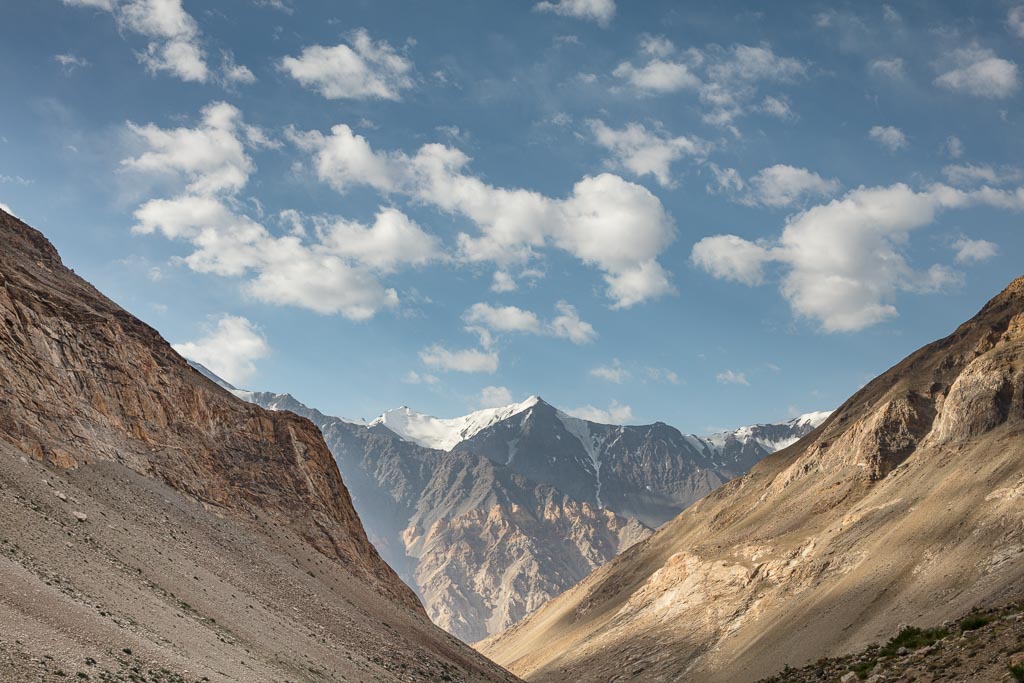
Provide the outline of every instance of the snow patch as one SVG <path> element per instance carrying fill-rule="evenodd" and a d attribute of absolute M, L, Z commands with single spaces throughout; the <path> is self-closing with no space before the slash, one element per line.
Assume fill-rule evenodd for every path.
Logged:
<path fill-rule="evenodd" d="M 522 402 L 501 407 L 477 411 L 461 417 L 443 419 L 419 413 L 405 406 L 385 413 L 371 422 L 369 426 L 384 426 L 404 440 L 429 448 L 449 451 L 459 444 L 495 424 L 527 410 L 537 404 L 540 399 L 535 395 Z"/>
<path fill-rule="evenodd" d="M 556 415 L 568 432 L 578 440 L 593 463 L 596 478 L 595 497 L 598 507 L 603 509 L 603 504 L 600 497 L 601 487 L 601 476 L 600 443 L 598 435 L 592 435 L 589 428 L 589 423 L 585 420 L 571 416 L 556 410 Z"/>

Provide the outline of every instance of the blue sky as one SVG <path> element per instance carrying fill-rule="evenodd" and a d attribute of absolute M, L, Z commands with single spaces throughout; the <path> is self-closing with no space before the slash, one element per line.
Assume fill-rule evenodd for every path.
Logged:
<path fill-rule="evenodd" d="M 773 3 L 724 2 L 685 11 L 675 2 L 598 0 L 335 3 L 294 0 L 10 0 L 0 3 L 0 203 L 50 236 L 72 268 L 187 352 L 247 388 L 287 391 L 331 414 L 370 418 L 401 403 L 443 417 L 536 394 L 561 407 L 598 419 L 639 423 L 659 420 L 698 433 L 834 406 L 910 351 L 949 332 L 1021 272 L 1023 192 L 1020 67 L 1024 45 L 1024 8 L 1014 3 Z"/>

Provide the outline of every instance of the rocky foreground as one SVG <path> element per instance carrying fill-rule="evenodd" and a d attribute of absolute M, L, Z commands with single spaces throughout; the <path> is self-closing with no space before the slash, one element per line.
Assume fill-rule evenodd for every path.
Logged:
<path fill-rule="evenodd" d="M 939 626 L 928 628 L 904 626 L 884 644 L 873 645 L 859 653 L 837 658 L 826 658 L 800 669 L 788 669 L 775 676 L 763 679 L 762 683 L 823 683 L 827 682 L 854 683 L 861 680 L 870 683 L 911 683 L 1024 681 L 1024 606 L 1016 604 L 1004 607 L 975 611 L 958 620 L 948 621 Z"/>

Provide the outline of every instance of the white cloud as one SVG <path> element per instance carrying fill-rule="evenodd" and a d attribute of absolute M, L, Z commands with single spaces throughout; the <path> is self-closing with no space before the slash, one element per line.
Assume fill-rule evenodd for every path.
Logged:
<path fill-rule="evenodd" d="M 949 182 L 954 185 L 965 186 L 980 184 L 1000 185 L 1019 181 L 1022 176 L 1020 169 L 1005 167 L 997 169 L 989 165 L 962 164 L 946 165 L 942 171 Z"/>
<path fill-rule="evenodd" d="M 932 223 L 940 211 L 979 204 L 1018 211 L 1024 209 L 1024 188 L 1013 191 L 997 190 L 987 186 L 968 192 L 945 185 L 934 185 L 923 191 L 915 191 L 902 183 L 887 187 L 857 188 L 838 199 L 789 217 L 780 237 L 772 243 L 753 243 L 736 236 L 720 235 L 703 239 L 693 247 L 692 260 L 714 276 L 754 285 L 764 281 L 763 266 L 775 262 L 786 270 L 779 287 L 796 315 L 818 321 L 825 332 L 857 331 L 898 315 L 893 299 L 899 292 L 932 292 L 958 283 L 961 277 L 947 267 L 937 264 L 923 271 L 914 270 L 903 256 L 912 231 Z"/>
<path fill-rule="evenodd" d="M 650 60 L 646 65 L 636 67 L 630 62 L 622 62 L 613 72 L 614 76 L 624 80 L 640 92 L 651 94 L 657 94 L 674 92 L 685 89 L 695 89 L 700 87 L 701 79 L 693 73 L 688 65 L 655 58 Z"/>
<path fill-rule="evenodd" d="M 748 185 L 751 191 L 749 197 L 753 203 L 771 207 L 782 207 L 789 206 L 808 196 L 830 196 L 839 190 L 840 184 L 836 179 L 826 179 L 817 174 L 806 169 L 782 164 L 778 164 L 761 170 L 749 179 Z"/>
<path fill-rule="evenodd" d="M 653 381 L 678 385 L 683 382 L 676 372 L 665 368 L 646 367 L 645 372 L 647 378 Z"/>
<path fill-rule="evenodd" d="M 951 59 L 954 68 L 942 74 L 935 79 L 935 84 L 950 90 L 978 97 L 993 98 L 1007 98 L 1018 89 L 1018 66 L 1013 62 L 999 58 L 990 50 L 973 46 L 954 51 Z"/>
<path fill-rule="evenodd" d="M 619 359 L 614 359 L 610 365 L 600 366 L 594 368 L 590 370 L 590 375 L 617 384 L 621 384 L 630 379 L 632 375 L 627 369 L 623 367 Z"/>
<path fill-rule="evenodd" d="M 490 332 L 508 332 L 538 335 L 548 335 L 567 339 L 576 344 L 589 343 L 598 337 L 592 325 L 581 320 L 576 309 L 565 301 L 558 301 L 555 307 L 558 314 L 550 323 L 543 323 L 535 313 L 513 306 L 495 307 L 485 303 L 475 303 L 463 315 L 463 319 L 468 325 L 467 329 L 481 335 L 483 347 L 490 346 Z"/>
<path fill-rule="evenodd" d="M 750 286 L 762 284 L 764 280 L 763 266 L 772 259 L 770 251 L 762 245 L 754 243 L 734 235 L 719 235 L 704 238 L 695 244 L 691 253 L 691 261 L 715 277 L 721 279 L 736 281 Z"/>
<path fill-rule="evenodd" d="M 280 64 L 281 69 L 305 86 L 316 90 L 327 99 L 374 99 L 397 100 L 401 99 L 401 91 L 413 87 L 412 63 L 400 54 L 386 41 L 373 41 L 366 29 L 359 29 L 350 36 L 350 45 L 344 43 L 333 47 L 315 45 L 304 48 L 299 57 L 285 57 Z"/>
<path fill-rule="evenodd" d="M 712 173 L 714 184 L 708 184 L 706 189 L 710 193 L 715 193 L 724 192 L 737 194 L 745 189 L 746 185 L 740 173 L 735 168 L 720 167 L 713 162 L 707 165 Z"/>
<path fill-rule="evenodd" d="M 749 386 L 749 382 L 743 372 L 736 372 L 728 369 L 717 374 L 715 379 L 722 384 L 732 384 L 745 385 Z"/>
<path fill-rule="evenodd" d="M 54 56 L 54 60 L 59 64 L 65 73 L 69 75 L 79 68 L 90 66 L 90 62 L 85 59 L 69 53 L 64 54 L 59 54 Z"/>
<path fill-rule="evenodd" d="M 955 257 L 955 261 L 962 264 L 979 263 L 994 257 L 998 254 L 998 247 L 996 244 L 986 240 L 974 240 L 962 238 L 955 241 L 952 246 L 956 253 Z"/>
<path fill-rule="evenodd" d="M 535 334 L 540 334 L 542 329 L 540 321 L 535 313 L 514 306 L 494 307 L 484 303 L 476 303 L 463 314 L 463 320 L 470 325 L 480 325 L 494 331 L 505 332 L 517 332 Z"/>
<path fill-rule="evenodd" d="M 879 58 L 870 62 L 869 69 L 873 74 L 884 76 L 893 80 L 902 80 L 905 76 L 905 67 L 903 58 L 895 58 L 883 59 Z"/>
<path fill-rule="evenodd" d="M 663 36 L 657 36 L 646 34 L 641 36 L 640 40 L 642 52 L 651 56 L 661 58 L 668 57 L 676 51 L 676 47 L 670 40 Z"/>
<path fill-rule="evenodd" d="M 1011 31 L 1020 38 L 1024 38 L 1024 6 L 1014 6 L 1008 12 L 1007 19 L 1007 23 Z"/>
<path fill-rule="evenodd" d="M 233 385 L 242 386 L 257 372 L 255 362 L 269 356 L 270 348 L 265 338 L 255 326 L 244 317 L 224 315 L 218 319 L 215 327 L 199 340 L 172 345 L 174 349 L 183 356 L 203 365 Z"/>
<path fill-rule="evenodd" d="M 608 173 L 579 180 L 568 198 L 554 199 L 530 190 L 497 188 L 466 172 L 470 158 L 457 149 L 438 144 L 423 145 L 413 157 L 400 152 L 376 152 L 362 136 L 357 135 L 346 125 L 338 124 L 328 137 L 319 132 L 289 131 L 291 141 L 313 154 L 318 176 L 341 193 L 356 185 L 368 185 L 384 193 L 400 193 L 444 211 L 463 215 L 475 224 L 479 234 L 458 234 L 459 258 L 467 262 L 494 262 L 501 266 L 528 261 L 538 249 L 551 244 L 602 270 L 614 308 L 626 307 L 675 291 L 656 257 L 675 239 L 675 225 L 656 196 L 643 187 Z"/>
<path fill-rule="evenodd" d="M 497 371 L 499 362 L 498 353 L 475 349 L 451 350 L 437 344 L 435 344 L 419 352 L 419 356 L 424 365 L 438 370 L 468 373 L 483 373 L 492 374 Z"/>
<path fill-rule="evenodd" d="M 517 284 L 511 275 L 507 271 L 499 270 L 493 274 L 493 281 L 491 287 L 491 291 L 498 293 L 503 293 L 513 291 L 517 289 Z"/>
<path fill-rule="evenodd" d="M 222 80 L 227 85 L 249 85 L 255 83 L 257 79 L 253 73 L 248 67 L 236 63 L 233 54 L 228 51 L 222 51 Z"/>
<path fill-rule="evenodd" d="M 503 386 L 487 386 L 482 389 L 478 401 L 479 407 L 484 408 L 493 408 L 502 407 L 513 403 L 513 398 L 509 389 Z"/>
<path fill-rule="evenodd" d="M 151 73 L 166 71 L 185 81 L 206 82 L 210 76 L 202 46 L 199 28 L 194 18 L 185 11 L 180 0 L 128 0 L 124 3 L 117 0 L 64 0 L 65 5 L 95 8 L 111 12 L 122 30 L 134 32 L 151 39 L 145 50 L 137 56 Z"/>
<path fill-rule="evenodd" d="M 575 307 L 564 301 L 560 301 L 556 303 L 556 310 L 559 314 L 551 322 L 548 327 L 550 333 L 557 337 L 567 339 L 578 345 L 592 342 L 598 335 L 591 324 L 581 320 Z"/>
<path fill-rule="evenodd" d="M 951 158 L 958 159 L 964 154 L 964 146 L 961 140 L 956 136 L 949 136 L 946 141 L 945 148 L 947 153 Z"/>
<path fill-rule="evenodd" d="M 433 385 L 439 383 L 439 378 L 434 375 L 427 373 L 418 373 L 414 371 L 409 371 L 402 380 L 404 383 L 413 385 L 420 384 L 424 384 Z"/>
<path fill-rule="evenodd" d="M 782 120 L 793 120 L 797 118 L 788 101 L 784 97 L 766 96 L 757 108 L 761 112 L 768 114 Z"/>
<path fill-rule="evenodd" d="M 272 144 L 260 130 L 246 125 L 236 107 L 218 102 L 203 109 L 202 122 L 195 128 L 162 129 L 154 125 L 129 125 L 147 149 L 138 156 L 124 161 L 123 168 L 184 179 L 184 192 L 174 197 L 151 199 L 137 209 L 135 231 L 189 242 L 194 250 L 181 261 L 197 272 L 245 278 L 244 291 L 258 300 L 271 304 L 299 306 L 321 314 L 339 314 L 360 321 L 374 316 L 377 311 L 399 305 L 396 291 L 381 284 L 379 277 L 401 267 L 418 266 L 441 257 L 439 241 L 398 210 L 381 208 L 371 226 L 339 218 L 314 217 L 315 234 L 308 236 L 297 212 L 286 212 L 292 228 L 288 235 L 275 236 L 262 224 L 238 212 L 238 196 L 255 167 L 246 149 Z"/>
<path fill-rule="evenodd" d="M 655 125 L 655 130 L 649 131 L 644 125 L 635 122 L 626 124 L 623 129 L 617 130 L 609 127 L 599 120 L 592 120 L 587 122 L 598 144 L 611 152 L 614 157 L 608 162 L 614 166 L 624 168 L 638 177 L 653 175 L 661 185 L 667 187 L 673 184 L 670 175 L 670 167 L 673 162 L 686 156 L 700 158 L 706 155 L 709 145 L 698 139 L 681 136 L 673 137 L 663 130 L 660 123 Z"/>
<path fill-rule="evenodd" d="M 869 130 L 868 137 L 880 144 L 891 152 L 907 147 L 908 141 L 903 131 L 898 128 L 891 126 L 884 126 L 876 125 Z"/>
<path fill-rule="evenodd" d="M 602 26 L 608 26 L 614 16 L 616 9 L 615 0 L 559 0 L 555 2 L 546 1 L 537 3 L 534 7 L 535 11 L 549 12 L 564 16 L 593 21 Z"/>
<path fill-rule="evenodd" d="M 603 409 L 588 405 L 566 411 L 570 415 L 582 419 L 601 424 L 627 424 L 633 421 L 634 417 L 630 406 L 621 404 L 613 400 L 607 409 Z"/>
<path fill-rule="evenodd" d="M 17 218 L 17 216 L 11 208 L 10 206 L 4 203 L 0 202 L 0 209 L 8 214 Z"/>

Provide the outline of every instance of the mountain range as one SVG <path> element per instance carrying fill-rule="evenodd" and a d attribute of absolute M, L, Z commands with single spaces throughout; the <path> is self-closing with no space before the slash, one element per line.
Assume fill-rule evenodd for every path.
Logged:
<path fill-rule="evenodd" d="M 238 390 L 203 367 L 195 366 L 235 395 L 272 410 L 287 410 L 308 418 L 320 427 L 347 483 L 371 539 L 387 561 L 420 596 L 433 621 L 466 642 L 475 642 L 505 629 L 580 580 L 723 483 L 743 473 L 764 456 L 812 431 L 829 413 L 811 413 L 777 424 L 755 425 L 705 438 L 684 434 L 664 423 L 639 426 L 605 425 L 573 417 L 534 396 L 522 402 L 443 420 L 401 406 L 367 423 L 325 415 L 300 403 L 292 395 Z"/>
<path fill-rule="evenodd" d="M 478 645 L 482 652 L 530 681 L 750 681 L 888 640 L 907 625 L 933 625 L 957 619 L 973 608 L 996 607 L 1024 595 L 1024 279 L 1019 277 L 951 335 L 919 350 L 859 390 L 810 435 L 759 462 L 747 475 L 726 484 L 512 628 Z M 931 680 L 947 680 L 939 670 Z"/>

